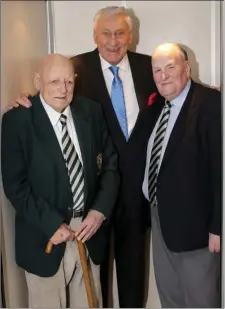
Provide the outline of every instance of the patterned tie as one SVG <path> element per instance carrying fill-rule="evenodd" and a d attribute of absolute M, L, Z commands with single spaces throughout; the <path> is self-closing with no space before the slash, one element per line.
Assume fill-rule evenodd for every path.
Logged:
<path fill-rule="evenodd" d="M 129 137 L 127 123 L 126 111 L 125 104 L 122 82 L 119 77 L 118 72 L 119 67 L 115 66 L 113 66 L 109 67 L 114 76 L 113 83 L 112 81 L 111 99 L 113 106 L 115 112 L 121 128 L 127 141 Z"/>
<path fill-rule="evenodd" d="M 156 200 L 156 183 L 158 172 L 158 168 L 162 149 L 163 143 L 164 138 L 169 118 L 171 109 L 171 105 L 170 102 L 166 101 L 166 103 L 164 107 L 162 116 L 158 125 L 156 133 L 153 144 L 150 160 L 148 178 L 148 185 L 149 199 L 150 205 L 154 203 Z"/>
<path fill-rule="evenodd" d="M 72 209 L 76 211 L 81 211 L 84 206 L 84 183 L 83 168 L 76 151 L 73 143 L 68 133 L 66 122 L 67 122 L 67 117 L 63 114 L 61 114 L 60 119 L 60 121 L 62 125 L 62 145 L 63 155 L 65 160 L 72 192 L 73 200 L 73 205 Z"/>

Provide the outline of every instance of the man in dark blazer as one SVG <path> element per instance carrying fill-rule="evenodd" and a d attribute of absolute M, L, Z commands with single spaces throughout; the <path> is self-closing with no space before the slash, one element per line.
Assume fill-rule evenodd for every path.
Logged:
<path fill-rule="evenodd" d="M 153 76 L 160 94 L 167 100 L 164 104 L 155 104 L 159 117 L 149 140 L 143 190 L 151 208 L 153 249 L 153 260 L 157 285 L 162 307 L 169 308 L 199 308 L 220 307 L 220 253 L 221 217 L 221 174 L 222 170 L 221 155 L 221 95 L 218 91 L 193 82 L 190 78 L 190 68 L 186 52 L 175 44 L 167 43 L 157 47 L 152 56 Z"/>
<path fill-rule="evenodd" d="M 99 307 L 101 305 L 100 270 L 99 265 L 103 260 L 107 238 L 105 231 L 115 203 L 118 191 L 119 177 L 117 170 L 117 155 L 111 142 L 99 104 L 86 98 L 80 97 L 75 97 L 70 107 L 74 90 L 74 69 L 70 60 L 62 56 L 54 54 L 46 56 L 34 78 L 35 87 L 41 92 L 30 98 L 33 105 L 30 109 L 22 107 L 9 111 L 3 115 L 2 126 L 2 175 L 4 191 L 16 211 L 16 227 L 15 231 L 16 263 L 25 270 L 29 294 L 29 307 L 66 307 L 66 285 L 70 290 L 70 307 L 88 307 L 83 276 L 75 240 L 70 242 L 72 230 L 86 244 L 96 297 Z M 45 253 L 45 248 L 49 240 L 55 245 L 50 255 Z"/>
<path fill-rule="evenodd" d="M 98 48 L 93 51 L 76 56 L 71 59 L 78 75 L 76 79 L 76 93 L 83 95 L 96 101 L 101 104 L 108 128 L 114 145 L 118 153 L 119 169 L 121 180 L 120 190 L 112 220 L 112 224 L 114 231 L 114 247 L 117 275 L 119 299 L 120 307 L 143 307 L 145 284 L 145 250 L 146 232 L 150 224 L 150 216 L 148 204 L 142 192 L 142 183 L 145 165 L 145 156 L 149 134 L 153 128 L 148 117 L 156 117 L 154 108 L 148 106 L 149 96 L 157 91 L 152 74 L 150 57 L 145 55 L 131 52 L 127 50 L 129 45 L 132 41 L 132 21 L 124 7 L 108 7 L 97 12 L 94 19 L 94 39 Z M 128 138 L 126 138 L 121 128 L 114 106 L 112 90 L 114 79 L 111 66 L 119 66 L 119 75 L 122 85 L 125 102 L 128 134 Z M 109 254 L 102 265 L 102 287 L 104 298 L 104 306 L 107 307 L 108 281 L 108 268 Z M 31 106 L 24 97 L 15 99 L 19 104 Z"/>
<path fill-rule="evenodd" d="M 148 104 L 148 97 L 157 91 L 153 80 L 151 68 L 151 57 L 126 50 L 132 39 L 131 20 L 124 8 L 105 8 L 97 13 L 94 20 L 94 38 L 98 48 L 93 51 L 73 57 L 72 60 L 77 71 L 77 93 L 81 94 L 96 101 L 101 103 L 110 134 L 119 156 L 119 170 L 121 177 L 121 184 L 119 194 L 112 221 L 112 225 L 114 233 L 114 248 L 117 276 L 119 300 L 120 307 L 124 308 L 133 307 L 143 307 L 145 285 L 144 287 L 146 249 L 145 249 L 147 229 L 150 225 L 149 207 L 142 193 L 141 187 L 144 173 L 146 149 L 148 138 L 152 128 L 149 122 L 149 117 L 154 117 Z M 128 141 L 124 136 L 114 109 L 112 99 L 112 90 L 113 76 L 110 70 L 110 66 L 118 66 L 120 75 L 123 85 L 129 134 Z M 107 284 L 108 261 L 107 257 L 102 267 L 102 281 L 105 303 L 107 307 L 107 295 L 108 288 Z"/>

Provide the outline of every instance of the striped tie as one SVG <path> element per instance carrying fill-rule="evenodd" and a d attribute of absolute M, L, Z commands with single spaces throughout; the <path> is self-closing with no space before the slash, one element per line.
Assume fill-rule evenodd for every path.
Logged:
<path fill-rule="evenodd" d="M 63 154 L 68 172 L 69 180 L 71 185 L 71 189 L 73 198 L 73 205 L 72 209 L 76 211 L 80 211 L 84 206 L 84 183 L 83 168 L 76 151 L 73 143 L 68 133 L 66 122 L 67 121 L 67 117 L 63 114 L 61 114 L 60 119 L 60 121 L 62 125 L 62 146 Z"/>
<path fill-rule="evenodd" d="M 163 143 L 164 138 L 169 118 L 170 114 L 171 106 L 170 102 L 167 101 L 164 107 L 162 116 L 159 123 L 154 140 L 150 160 L 148 178 L 148 186 L 149 198 L 150 206 L 154 202 L 156 202 L 156 183 L 158 172 L 158 167 L 160 159 Z"/>

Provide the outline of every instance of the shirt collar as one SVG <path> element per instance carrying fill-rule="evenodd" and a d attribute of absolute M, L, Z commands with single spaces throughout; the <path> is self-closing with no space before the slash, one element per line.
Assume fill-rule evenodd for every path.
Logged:
<path fill-rule="evenodd" d="M 48 116 L 53 127 L 55 127 L 58 122 L 61 115 L 62 114 L 63 114 L 68 117 L 69 115 L 70 117 L 70 106 L 68 105 L 64 111 L 62 112 L 64 113 L 60 113 L 53 109 L 50 105 L 46 103 L 41 94 L 40 95 L 40 99 L 43 106 Z"/>
<path fill-rule="evenodd" d="M 124 71 L 128 71 L 129 69 L 129 63 L 127 53 L 122 60 L 121 60 L 119 64 L 115 65 L 117 66 Z M 108 69 L 109 69 L 109 67 L 113 66 L 108 62 L 107 62 L 99 53 L 101 64 L 102 70 L 104 71 Z"/>
<path fill-rule="evenodd" d="M 179 108 L 181 108 L 182 107 L 185 100 L 190 89 L 191 83 L 191 79 L 189 79 L 186 85 L 180 94 L 174 99 L 170 101 L 171 105 L 175 106 Z"/>

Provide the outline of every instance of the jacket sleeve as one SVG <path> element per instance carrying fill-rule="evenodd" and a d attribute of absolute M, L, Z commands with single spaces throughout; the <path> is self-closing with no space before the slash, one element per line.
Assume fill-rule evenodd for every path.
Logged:
<path fill-rule="evenodd" d="M 210 233 L 218 235 L 222 234 L 221 233 L 221 225 L 222 191 L 222 142 L 222 117 L 221 110 L 222 112 L 221 103 L 221 93 L 217 91 L 212 90 L 210 95 L 205 106 L 206 110 L 205 111 L 206 115 L 207 127 L 206 131 L 208 143 L 209 167 L 209 176 L 211 184 L 212 190 L 213 203 L 212 214 L 210 225 Z"/>
<path fill-rule="evenodd" d="M 24 154 L 26 150 L 21 137 L 21 129 L 24 124 L 22 122 L 17 126 L 18 122 L 19 124 L 18 118 L 22 115 L 13 110 L 3 115 L 2 124 L 1 160 L 2 174 L 3 188 L 6 196 L 12 204 L 16 211 L 17 215 L 22 217 L 30 224 L 41 230 L 49 239 L 53 235 L 63 222 L 64 218 L 59 214 L 55 208 L 42 198 L 35 193 L 29 181 L 29 173 Z"/>

